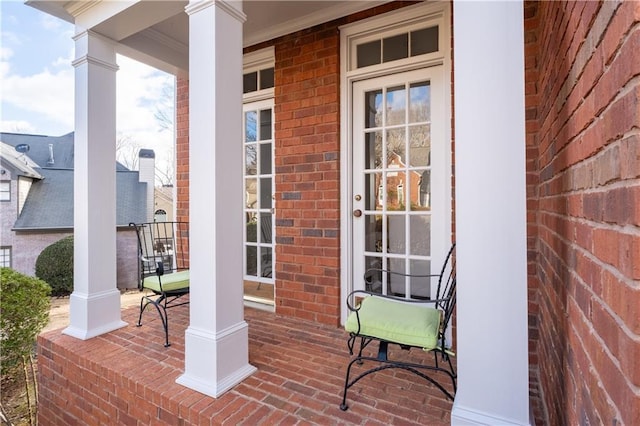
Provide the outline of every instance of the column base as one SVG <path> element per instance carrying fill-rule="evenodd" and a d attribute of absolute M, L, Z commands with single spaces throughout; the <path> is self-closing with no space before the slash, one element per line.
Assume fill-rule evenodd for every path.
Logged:
<path fill-rule="evenodd" d="M 533 425 L 532 420 L 527 423 L 521 423 L 514 420 L 490 414 L 490 413 L 479 411 L 469 408 L 460 406 L 460 405 L 456 399 L 453 406 L 451 416 L 451 425 L 477 425 L 483 425 L 487 426 L 498 425 L 509 425 L 526 426 Z"/>
<path fill-rule="evenodd" d="M 214 398 L 218 397 L 254 373 L 257 369 L 248 363 L 248 324 L 243 321 L 218 333 L 211 333 L 206 330 L 189 327 L 185 333 L 185 373 L 176 380 L 177 383 Z"/>
<path fill-rule="evenodd" d="M 62 331 L 62 333 L 82 340 L 87 340 L 96 336 L 107 333 L 128 325 L 121 320 L 120 311 L 120 292 L 116 289 L 108 291 L 90 295 L 73 292 L 70 297 L 70 325 Z"/>

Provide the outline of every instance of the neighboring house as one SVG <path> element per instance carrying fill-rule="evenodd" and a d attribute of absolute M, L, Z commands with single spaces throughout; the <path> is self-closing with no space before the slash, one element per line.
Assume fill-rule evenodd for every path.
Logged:
<path fill-rule="evenodd" d="M 73 133 L 58 137 L 10 133 L 0 133 L 2 144 L 2 185 L 8 189 L 0 205 L 2 216 L 2 256 L 3 264 L 28 275 L 35 275 L 35 263 L 42 250 L 52 243 L 73 233 L 74 211 L 74 142 Z M 153 185 L 154 155 L 140 159 L 141 165 L 151 167 L 151 172 L 146 174 L 129 170 L 120 163 L 116 163 L 117 221 L 117 282 L 118 288 L 136 287 L 136 249 L 135 233 L 128 228 L 128 222 L 145 222 L 149 215 L 146 205 L 148 187 Z M 94 212 L 99 217 L 101 212 Z"/>
<path fill-rule="evenodd" d="M 154 221 L 160 222 L 163 221 L 174 221 L 174 185 L 163 185 L 165 186 L 156 187 L 154 195 Z"/>
<path fill-rule="evenodd" d="M 339 326 L 345 319 L 345 294 L 362 285 L 363 269 L 379 261 L 402 269 L 437 268 L 452 238 L 457 241 L 458 293 L 456 339 L 459 385 L 452 411 L 453 424 L 530 424 L 530 406 L 541 423 L 554 424 L 640 424 L 640 307 L 640 217 L 638 213 L 640 92 L 638 57 L 640 2 L 523 2 L 249 1 L 81 2 L 33 0 L 29 4 L 76 25 L 76 125 L 85 132 L 75 143 L 115 141 L 115 105 L 116 51 L 172 73 L 177 77 L 176 140 L 176 219 L 190 221 L 191 298 L 190 325 L 185 334 L 185 367 L 177 382 L 215 398 L 255 371 L 248 363 L 247 326 L 240 301 L 244 279 L 274 285 L 273 310 L 282 315 Z M 73 299 L 86 314 L 74 321 L 68 334 L 83 339 L 121 326 L 115 291 L 107 293 L 91 276 L 83 279 L 82 290 L 104 297 L 99 306 Z M 98 153 L 91 153 L 80 162 L 91 189 L 115 179 Z M 94 257 L 112 258 L 116 253 L 100 246 L 98 238 L 89 236 L 78 242 Z M 82 229 L 100 228 L 103 236 L 114 227 L 84 215 Z M 267 256 L 273 264 L 268 276 L 246 261 Z M 88 211 L 100 204 L 89 196 L 78 196 L 74 203 Z M 405 211 L 387 194 L 396 193 L 402 173 Z M 265 233 L 245 233 L 247 221 L 259 223 Z M 387 164 L 389 149 L 406 157 Z M 384 142 L 404 140 L 403 152 Z M 391 247 L 396 237 L 405 237 L 404 243 Z"/>

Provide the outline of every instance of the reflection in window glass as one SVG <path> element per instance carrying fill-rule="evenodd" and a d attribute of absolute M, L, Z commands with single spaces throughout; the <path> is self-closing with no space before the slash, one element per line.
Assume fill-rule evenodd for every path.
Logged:
<path fill-rule="evenodd" d="M 366 157 L 365 168 L 368 169 L 380 169 L 382 166 L 382 132 L 378 131 L 374 132 L 370 132 L 365 134 L 365 159 Z"/>
<path fill-rule="evenodd" d="M 357 46 L 357 68 L 360 68 L 381 63 L 381 44 L 380 40 L 376 40 L 371 42 L 361 44 Z"/>
<path fill-rule="evenodd" d="M 257 172 L 257 161 L 256 144 L 245 145 L 245 175 L 255 175 Z"/>
<path fill-rule="evenodd" d="M 402 124 L 406 122 L 406 91 L 405 86 L 400 86 L 398 87 L 394 87 L 387 89 L 386 102 L 386 125 Z"/>
<path fill-rule="evenodd" d="M 410 230 L 409 234 L 411 239 L 410 244 L 410 250 L 409 254 L 413 255 L 428 256 L 430 255 L 430 247 L 431 235 L 430 231 L 431 217 L 426 214 L 421 214 L 419 215 L 411 215 L 409 224 Z"/>
<path fill-rule="evenodd" d="M 429 298 L 430 296 L 431 279 L 428 277 L 413 277 L 410 279 L 411 297 L 414 298 Z M 413 275 L 430 275 L 430 260 L 410 260 L 410 273 Z"/>
<path fill-rule="evenodd" d="M 388 252 L 398 254 L 405 254 L 406 247 L 405 234 L 405 215 L 400 215 L 396 216 L 391 214 L 388 218 L 388 225 L 389 229 L 388 234 Z"/>
<path fill-rule="evenodd" d="M 425 167 L 430 165 L 430 125 L 421 125 L 417 126 L 413 126 L 409 127 L 410 166 L 414 167 Z"/>
<path fill-rule="evenodd" d="M 374 91 L 368 92 L 365 95 L 365 104 L 366 108 L 365 115 L 365 128 L 379 127 L 382 126 L 382 90 L 378 90 Z"/>
<path fill-rule="evenodd" d="M 410 110 L 409 115 L 409 122 L 411 123 L 429 121 L 430 119 L 430 82 L 421 82 L 419 83 L 414 83 L 410 85 L 410 95 L 409 106 Z"/>
<path fill-rule="evenodd" d="M 246 275 L 256 276 L 257 271 L 257 246 L 246 246 Z"/>
<path fill-rule="evenodd" d="M 257 179 L 253 178 L 247 178 L 245 181 L 245 197 L 246 207 L 252 209 L 256 209 L 257 195 Z"/>
<path fill-rule="evenodd" d="M 397 129 L 388 130 L 386 142 L 388 165 L 387 167 L 401 167 L 406 165 L 406 144 L 405 135 L 406 133 L 404 128 L 395 128 Z"/>
<path fill-rule="evenodd" d="M 245 114 L 245 142 L 255 142 L 257 139 L 257 111 L 247 111 Z"/>

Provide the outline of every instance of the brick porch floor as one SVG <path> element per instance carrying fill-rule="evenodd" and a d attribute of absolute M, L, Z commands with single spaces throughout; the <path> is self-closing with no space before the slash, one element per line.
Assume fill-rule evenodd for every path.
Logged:
<path fill-rule="evenodd" d="M 138 307 L 124 309 L 122 316 L 129 326 L 84 342 L 61 334 L 61 329 L 45 333 L 38 338 L 39 394 L 39 425 L 177 425 L 242 424 L 246 425 L 271 424 L 355 424 L 372 425 L 411 424 L 432 425 L 449 424 L 452 404 L 430 384 L 404 372 L 384 371 L 365 378 L 349 391 L 349 411 L 343 412 L 339 409 L 345 370 L 349 357 L 346 345 L 346 333 L 341 329 L 293 319 L 250 308 L 245 308 L 245 317 L 249 325 L 249 362 L 259 369 L 256 373 L 217 399 L 209 397 L 174 383 L 183 370 L 184 346 L 184 332 L 188 322 L 188 306 L 174 308 L 170 314 L 170 348 L 164 348 L 161 327 L 155 311 L 146 313 L 143 327 L 135 327 Z M 420 359 L 426 356 L 418 351 L 409 355 Z"/>

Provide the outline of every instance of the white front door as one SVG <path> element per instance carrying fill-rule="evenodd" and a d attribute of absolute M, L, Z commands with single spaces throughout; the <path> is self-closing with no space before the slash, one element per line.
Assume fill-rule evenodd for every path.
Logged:
<path fill-rule="evenodd" d="M 451 144 L 446 135 L 447 121 L 443 72 L 442 65 L 354 82 L 352 88 L 352 150 L 353 159 L 351 204 L 352 208 L 353 289 L 363 289 L 410 298 L 429 298 L 434 296 L 433 280 L 402 277 L 375 272 L 367 272 L 371 267 L 410 274 L 423 274 L 438 273 L 451 241 Z"/>

